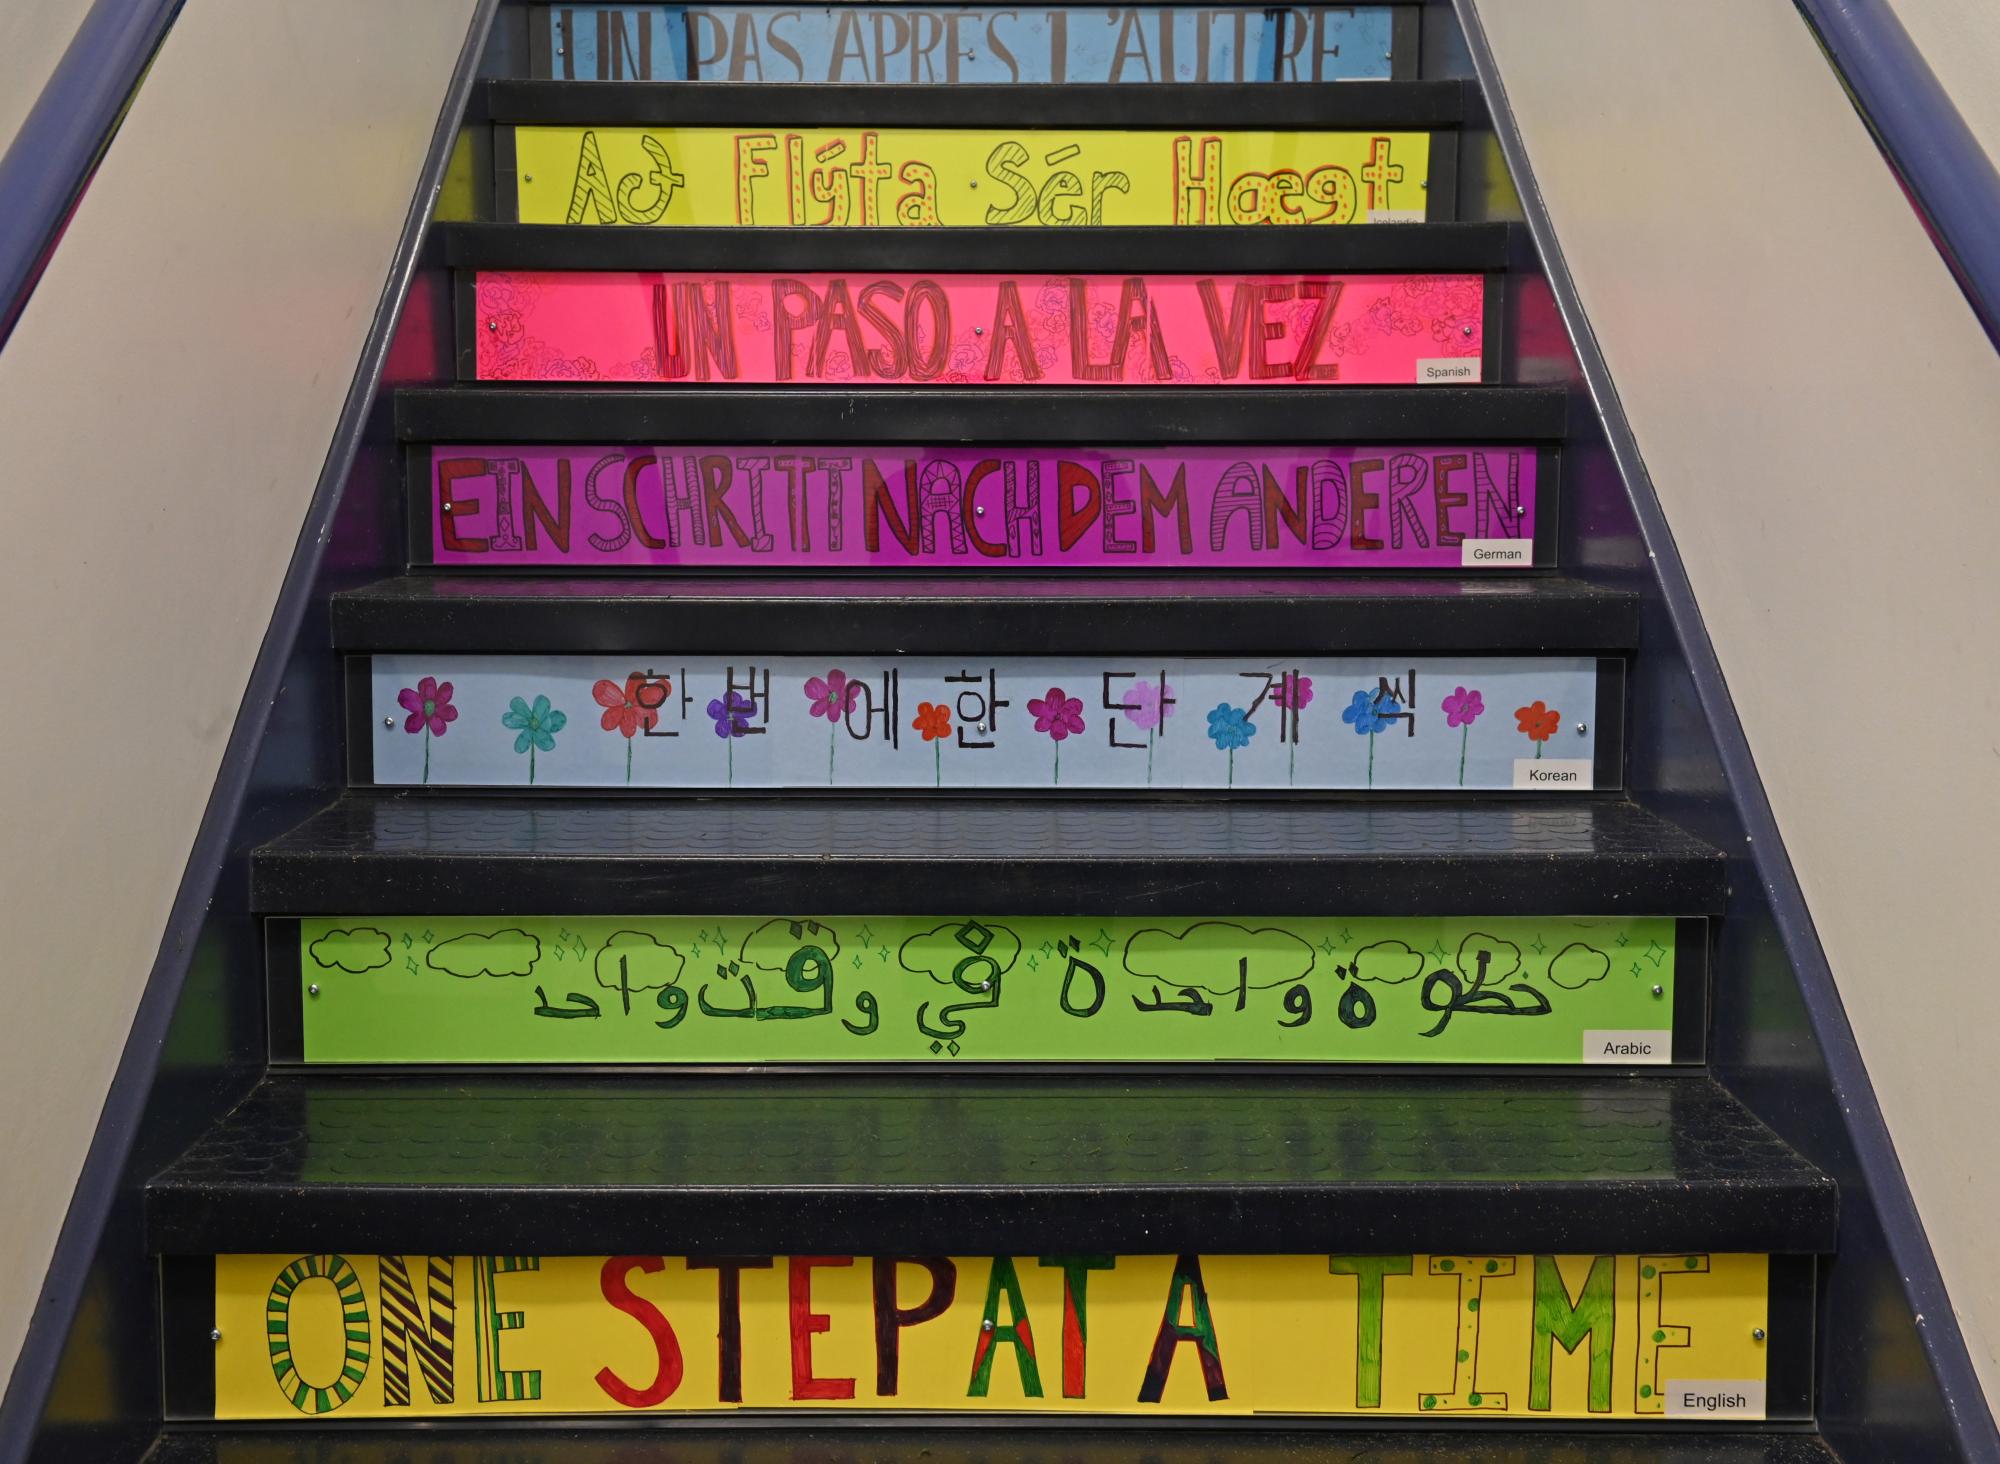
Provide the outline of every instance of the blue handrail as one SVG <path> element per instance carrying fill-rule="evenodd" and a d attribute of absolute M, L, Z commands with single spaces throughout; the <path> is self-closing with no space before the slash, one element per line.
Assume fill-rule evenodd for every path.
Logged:
<path fill-rule="evenodd" d="M 12 142 L 0 157 L 0 346 L 4 344 L 71 209 L 142 74 L 180 6 L 182 0 L 95 0 Z"/>
<path fill-rule="evenodd" d="M 2000 346 L 2000 174 L 1885 0 L 1797 0 L 1845 78 L 1863 114 L 1930 225 L 1936 241 L 1990 337 Z"/>

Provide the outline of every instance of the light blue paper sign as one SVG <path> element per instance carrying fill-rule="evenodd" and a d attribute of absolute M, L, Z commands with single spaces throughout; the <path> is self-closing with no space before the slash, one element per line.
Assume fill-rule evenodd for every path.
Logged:
<path fill-rule="evenodd" d="M 1391 75 L 1392 19 L 1387 6 L 920 6 L 889 4 L 792 7 L 777 5 L 558 5 L 545 8 L 550 75 L 561 80 L 706 80 L 763 83 L 879 84 L 1228 83 L 1386 79 Z"/>
<path fill-rule="evenodd" d="M 370 674 L 372 777 L 380 785 L 803 789 L 1402 790 L 1583 790 L 1593 786 L 1598 663 L 1589 658 L 1088 659 L 1084 658 L 687 658 L 665 653 L 650 657 L 377 656 Z"/>

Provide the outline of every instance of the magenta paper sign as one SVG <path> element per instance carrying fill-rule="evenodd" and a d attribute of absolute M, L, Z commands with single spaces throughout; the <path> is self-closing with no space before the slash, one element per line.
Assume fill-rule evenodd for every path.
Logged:
<path fill-rule="evenodd" d="M 1343 384 L 1466 384 L 1481 379 L 1483 281 L 1478 275 L 1204 276 L 804 275 L 601 272 L 480 272 L 476 279 L 476 376 L 480 380 L 657 382 L 1323 386 Z"/>
<path fill-rule="evenodd" d="M 1536 453 L 1526 448 L 1389 446 L 1005 449 L 766 447 L 435 447 L 431 459 L 432 550 L 435 562 L 455 566 L 877 568 L 1271 568 L 1499 568 L 1532 566 L 1537 477 Z"/>

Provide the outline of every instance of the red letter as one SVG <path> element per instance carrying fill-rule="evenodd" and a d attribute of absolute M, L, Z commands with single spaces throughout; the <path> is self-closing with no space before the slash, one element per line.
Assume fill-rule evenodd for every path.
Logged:
<path fill-rule="evenodd" d="M 813 1312 L 810 1306 L 811 1270 L 817 1267 L 846 1267 L 852 1264 L 851 1256 L 794 1256 L 789 1258 L 789 1323 L 792 1364 L 792 1395 L 794 1399 L 838 1400 L 854 1398 L 856 1385 L 852 1378 L 818 1378 L 813 1375 L 812 1336 L 829 1330 L 830 1322 L 826 1315 Z"/>
<path fill-rule="evenodd" d="M 601 1271 L 600 1286 L 605 1299 L 618 1309 L 634 1317 L 645 1327 L 655 1346 L 658 1361 L 655 1379 L 643 1389 L 635 1389 L 621 1380 L 608 1366 L 597 1372 L 595 1381 L 612 1400 L 632 1409 L 655 1406 L 673 1395 L 683 1378 L 683 1360 L 676 1336 L 665 1315 L 650 1301 L 632 1292 L 625 1277 L 634 1268 L 652 1274 L 664 1270 L 665 1261 L 659 1256 L 622 1256 L 607 1258 Z"/>
<path fill-rule="evenodd" d="M 436 464 L 439 521 L 443 549 L 449 552 L 482 553 L 487 551 L 489 542 L 486 537 L 461 537 L 456 533 L 453 518 L 477 509 L 478 503 L 468 503 L 460 496 L 457 485 L 462 479 L 482 477 L 496 474 L 488 462 L 480 458 L 452 458 Z"/>
<path fill-rule="evenodd" d="M 1097 518 L 1101 502 L 1101 489 L 1097 477 L 1079 464 L 1066 460 L 1058 462 L 1058 481 L 1059 541 L 1062 552 L 1068 552 Z M 1072 490 L 1081 488 L 1084 494 L 1081 504 L 1072 506 Z"/>

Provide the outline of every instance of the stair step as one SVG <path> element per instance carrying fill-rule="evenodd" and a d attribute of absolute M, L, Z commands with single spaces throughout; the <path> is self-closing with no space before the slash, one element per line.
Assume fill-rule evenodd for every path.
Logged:
<path fill-rule="evenodd" d="M 788 913 L 807 906 L 829 914 L 1044 914 L 1171 907 L 1211 916 L 1347 914 L 1448 915 L 1476 907 L 1483 915 L 1719 915 L 1726 889 L 1720 853 L 1631 803 L 1592 799 L 1553 803 L 1118 802 L 1080 799 L 911 801 L 868 798 L 663 800 L 490 798 L 350 793 L 252 855 L 253 908 L 276 915 L 404 914 L 478 907 L 486 914 Z"/>
<path fill-rule="evenodd" d="M 1030 575 L 975 579 L 940 575 L 502 578 L 447 573 L 402 575 L 332 597 L 333 644 L 348 652 L 656 654 L 668 646 L 677 654 L 969 655 L 1027 646 L 1040 655 L 1325 655 L 1366 653 L 1583 654 L 1630 651 L 1639 643 L 1637 596 L 1554 576 L 1495 576 L 1476 572 L 1466 577 L 1273 578 L 1260 576 L 1131 578 Z"/>
<path fill-rule="evenodd" d="M 1507 269 L 1528 243 L 1518 225 L 1491 223 L 1389 224 L 1326 228 L 1216 227 L 795 228 L 775 227 L 579 227 L 566 224 L 462 223 L 441 224 L 436 231 L 448 266 L 466 270 L 525 271 L 543 270 L 964 272 L 1279 273 L 1306 272 L 1474 273 Z"/>
<path fill-rule="evenodd" d="M 1559 439 L 1568 429 L 1568 394 L 1561 388 L 1521 386 L 1348 387 L 1314 395 L 1306 405 L 1295 390 L 1154 388 L 1144 390 L 993 387 L 977 391 L 793 386 L 778 388 L 584 388 L 464 385 L 401 390 L 395 395 L 396 430 L 403 441 L 522 443 L 754 440 L 782 443 L 1244 443 L 1333 441 L 1453 443 Z"/>
<path fill-rule="evenodd" d="M 1472 104 L 1473 84 L 1454 80 L 1243 84 L 1130 84 L 886 86 L 672 82 L 594 82 L 494 79 L 474 102 L 475 119 L 504 124 L 595 126 L 666 126 L 1018 128 L 1074 127 L 1340 130 L 1350 128 L 1407 130 L 1458 127 Z"/>
<path fill-rule="evenodd" d="M 698 1464 L 1212 1464 L 1224 1456 L 1238 1464 L 1839 1464 L 1819 1437 L 1805 1431 L 1692 1431 L 1667 1427 L 1616 1433 L 1475 1427 L 1410 1430 L 1293 1429 L 1204 1425 L 1175 1428 L 1117 1426 L 993 1427 L 688 1427 L 650 1418 L 641 1429 L 573 1426 L 393 1429 L 339 1426 L 252 1430 L 168 1429 L 146 1457 L 147 1464 L 353 1464 Z"/>
<path fill-rule="evenodd" d="M 1084 1236 L 1107 1253 L 1453 1251 L 1469 1241 L 1498 1252 L 1690 1249 L 1798 1254 L 1830 1251 L 1836 1227 L 1835 1187 L 1713 1081 L 1698 1077 L 1408 1077 L 1114 1078 L 766 1077 L 741 1072 L 717 1076 L 273 1076 L 147 1187 L 148 1243 L 157 1254 L 203 1255 L 335 1248 L 505 1254 L 564 1252 L 781 1253 L 805 1245 L 830 1253 L 1054 1252 Z"/>

